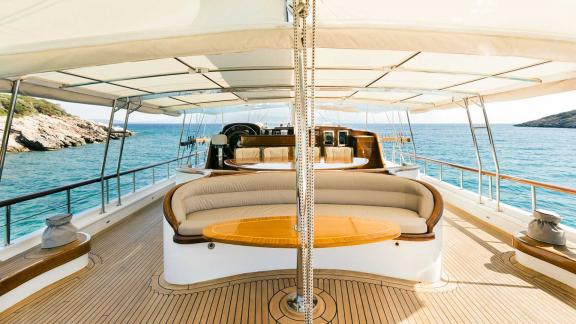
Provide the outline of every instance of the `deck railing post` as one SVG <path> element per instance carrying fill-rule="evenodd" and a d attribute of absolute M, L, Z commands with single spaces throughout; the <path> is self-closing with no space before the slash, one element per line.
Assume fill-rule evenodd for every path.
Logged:
<path fill-rule="evenodd" d="M 169 180 L 170 176 L 170 162 L 168 162 L 167 165 L 167 177 Z"/>
<path fill-rule="evenodd" d="M 109 185 L 109 179 L 107 179 L 105 180 L 106 184 L 106 203 L 108 204 L 110 202 Z"/>
<path fill-rule="evenodd" d="M 68 189 L 66 191 L 66 199 L 67 213 L 70 214 L 71 214 L 72 210 L 71 205 L 71 191 L 72 190 Z"/>
<path fill-rule="evenodd" d="M 12 89 L 12 93 L 11 97 L 10 106 L 8 109 L 2 139 L 0 150 L 0 181 L 1 181 L 8 145 L 9 138 L 13 119 L 15 112 L 17 103 L 17 99 L 21 81 L 20 79 L 13 81 Z"/>
<path fill-rule="evenodd" d="M 482 203 L 482 173 L 483 175 L 481 157 L 479 149 L 475 130 L 470 113 L 468 99 L 464 97 L 463 101 L 464 101 L 465 110 L 467 114 L 468 122 L 472 137 L 475 150 L 478 170 L 478 199 L 479 203 Z"/>
<path fill-rule="evenodd" d="M 536 210 L 537 208 L 537 203 L 536 188 L 533 184 L 531 187 L 531 201 L 532 211 Z"/>
<path fill-rule="evenodd" d="M 116 113 L 117 100 L 114 100 L 111 108 L 111 112 L 108 125 L 107 136 L 105 144 L 103 160 L 102 159 L 100 179 L 101 189 L 101 209 L 100 213 L 105 213 L 105 206 L 109 201 L 108 194 L 107 183 L 104 183 L 106 164 L 109 146 L 115 111 Z"/>
<path fill-rule="evenodd" d="M 10 225 L 11 221 L 11 207 L 12 206 L 8 205 L 5 208 L 5 226 L 4 245 L 7 246 L 10 244 L 11 238 L 11 229 Z"/>
<path fill-rule="evenodd" d="M 462 169 L 459 170 L 460 172 L 459 171 L 460 175 L 460 187 L 462 190 L 464 185 L 464 181 L 463 170 Z"/>
<path fill-rule="evenodd" d="M 443 181 L 443 164 L 440 164 L 439 167 L 440 167 L 439 176 L 439 180 L 442 181 Z"/>
<path fill-rule="evenodd" d="M 155 180 L 155 167 L 153 167 L 152 170 L 152 182 L 154 185 L 156 181 Z"/>
<path fill-rule="evenodd" d="M 132 175 L 132 188 L 133 194 L 136 190 L 136 172 L 133 172 Z"/>
<path fill-rule="evenodd" d="M 484 100 L 482 96 L 480 96 L 479 99 L 480 104 L 483 114 L 487 131 L 489 141 L 494 164 L 496 173 L 496 210 L 500 212 L 500 170 L 499 163 L 496 150 L 493 136 L 490 123 L 488 117 L 485 106 Z"/>
<path fill-rule="evenodd" d="M 493 181 L 492 176 L 488 176 L 489 184 L 489 196 L 490 200 L 493 200 Z"/>
<path fill-rule="evenodd" d="M 427 160 L 424 160 L 424 175 L 427 176 L 428 162 Z"/>

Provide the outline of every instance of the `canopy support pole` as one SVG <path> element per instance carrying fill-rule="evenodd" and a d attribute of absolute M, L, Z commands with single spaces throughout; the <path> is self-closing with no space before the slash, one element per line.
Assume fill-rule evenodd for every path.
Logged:
<path fill-rule="evenodd" d="M 1 180 L 7 151 L 8 147 L 8 143 L 14 115 L 15 113 L 17 103 L 18 93 L 20 86 L 21 81 L 22 80 L 18 79 L 14 81 L 13 80 L 10 106 L 7 113 L 5 124 L 0 151 L 0 182 Z M 8 226 L 5 231 L 8 233 Z"/>
<path fill-rule="evenodd" d="M 105 145 L 103 158 L 101 166 L 100 180 L 101 188 L 101 209 L 100 213 L 103 214 L 105 213 L 106 197 L 106 185 L 104 180 L 105 176 L 105 171 L 107 159 L 109 148 L 109 144 L 111 136 L 112 128 L 115 114 L 117 110 L 116 105 L 117 107 L 117 100 L 115 99 L 111 108 L 111 114 L 110 114 Z"/>
<path fill-rule="evenodd" d="M 123 154 L 125 140 L 127 132 L 128 123 L 130 114 L 138 110 L 142 106 L 140 105 L 134 109 L 130 110 L 130 102 L 127 102 L 125 120 L 123 126 L 123 128 L 121 140 L 120 149 L 117 165 L 116 177 L 117 183 L 117 189 L 118 199 L 117 206 L 121 206 L 121 184 L 120 177 L 121 165 Z"/>
<path fill-rule="evenodd" d="M 409 127 L 410 136 L 412 145 L 413 157 L 413 162 L 415 166 L 416 164 L 416 160 L 417 156 L 415 140 L 414 139 L 414 135 L 412 127 L 410 118 L 410 114 L 408 110 L 406 110 L 406 113 L 407 123 Z"/>
<path fill-rule="evenodd" d="M 495 166 L 496 176 L 496 211 L 501 211 L 500 206 L 500 168 L 498 159 L 495 145 L 491 127 L 485 106 L 484 98 L 481 96 L 479 96 L 479 105 L 482 110 L 489 141 L 493 160 Z"/>
<path fill-rule="evenodd" d="M 483 174 L 481 157 L 478 145 L 475 129 L 473 125 L 471 116 L 469 108 L 469 103 L 467 97 L 463 100 L 466 112 L 474 146 L 476 154 L 477 165 L 478 171 L 478 202 L 482 204 L 482 176 Z"/>

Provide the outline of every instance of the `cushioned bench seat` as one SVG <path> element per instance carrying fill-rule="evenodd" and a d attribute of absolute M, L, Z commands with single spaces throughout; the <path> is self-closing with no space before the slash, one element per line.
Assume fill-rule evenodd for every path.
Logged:
<path fill-rule="evenodd" d="M 185 285 L 238 274 L 294 268 L 296 253 L 293 249 L 259 247 L 209 242 L 200 234 L 206 226 L 220 221 L 245 218 L 296 215 L 296 176 L 294 172 L 267 172 L 249 173 L 245 172 L 228 175 L 212 175 L 179 185 L 168 192 L 164 200 L 165 221 L 163 226 L 164 264 L 164 277 L 168 283 Z M 347 216 L 386 219 L 400 225 L 402 233 L 397 239 L 370 244 L 317 249 L 314 253 L 315 269 L 340 269 L 349 271 L 362 272 L 414 281 L 437 282 L 441 277 L 442 228 L 437 226 L 443 211 L 442 199 L 437 190 L 428 184 L 414 180 L 372 172 L 328 171 L 316 171 L 315 176 L 315 215 Z"/>
<path fill-rule="evenodd" d="M 295 172 L 274 172 L 272 173 L 247 173 L 236 175 L 201 178 L 185 184 L 169 193 L 165 201 L 165 216 L 175 233 L 175 242 L 196 242 L 202 238 L 201 234 L 203 228 L 215 222 L 234 219 L 273 216 L 296 215 L 296 207 Z M 415 235 L 423 239 L 431 239 L 435 236 L 433 229 L 441 215 L 442 203 L 440 196 L 429 185 L 405 178 L 373 173 L 336 171 L 337 172 L 317 172 L 315 189 L 316 214 L 324 215 L 384 218 L 400 225 L 405 239 L 414 239 Z"/>
<path fill-rule="evenodd" d="M 178 230 L 181 235 L 201 235 L 203 228 L 215 222 L 243 218 L 250 218 L 272 216 L 277 216 L 296 215 L 296 209 L 295 204 L 272 204 L 270 205 L 256 205 L 236 207 L 221 208 L 199 211 L 188 214 L 185 221 L 181 223 Z M 402 233 L 419 234 L 426 233 L 427 229 L 426 219 L 421 217 L 415 212 L 407 209 L 391 207 L 369 206 L 330 204 L 316 204 L 315 209 L 316 215 L 369 217 L 389 220 L 399 225 L 402 229 Z"/>

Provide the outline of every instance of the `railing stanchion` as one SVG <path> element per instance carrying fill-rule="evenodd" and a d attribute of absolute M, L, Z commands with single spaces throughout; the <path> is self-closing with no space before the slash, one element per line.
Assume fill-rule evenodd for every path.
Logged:
<path fill-rule="evenodd" d="M 105 184 L 106 188 L 106 202 L 108 205 L 110 201 L 109 188 L 109 180 L 107 179 L 105 180 L 106 186 Z"/>
<path fill-rule="evenodd" d="M 71 191 L 72 190 L 68 189 L 66 191 L 66 199 L 67 213 L 70 214 L 71 214 L 72 210 L 71 205 Z"/>
<path fill-rule="evenodd" d="M 152 183 L 155 184 L 155 169 L 153 166 L 152 171 Z"/>
<path fill-rule="evenodd" d="M 8 204 L 5 208 L 5 230 L 4 245 L 6 246 L 10 245 L 11 237 L 11 230 L 10 226 L 11 220 L 11 206 L 9 205 Z"/>
<path fill-rule="evenodd" d="M 170 176 L 170 163 L 167 163 L 167 177 L 169 180 Z"/>
<path fill-rule="evenodd" d="M 198 167 L 199 163 L 199 152 L 196 148 L 195 155 L 195 166 L 193 167 Z"/>
<path fill-rule="evenodd" d="M 132 191 L 133 193 L 136 192 L 136 172 L 133 172 L 132 175 L 132 185 L 133 189 Z"/>
<path fill-rule="evenodd" d="M 531 187 L 531 201 L 532 211 L 536 210 L 537 208 L 537 203 L 536 188 L 533 184 Z"/>
<path fill-rule="evenodd" d="M 463 171 L 464 170 L 460 169 L 460 188 L 463 189 L 464 187 L 464 180 Z"/>
<path fill-rule="evenodd" d="M 443 166 L 442 164 L 438 165 L 440 166 L 439 175 L 439 180 L 442 181 L 443 181 Z"/>
<path fill-rule="evenodd" d="M 489 196 L 490 200 L 493 200 L 493 181 L 492 176 L 488 176 L 489 182 Z"/>
<path fill-rule="evenodd" d="M 426 159 L 424 162 L 424 175 L 427 176 L 428 162 Z"/>

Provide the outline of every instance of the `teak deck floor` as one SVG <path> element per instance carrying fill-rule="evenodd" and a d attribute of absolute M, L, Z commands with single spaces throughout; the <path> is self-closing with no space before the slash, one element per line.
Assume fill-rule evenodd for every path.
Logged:
<path fill-rule="evenodd" d="M 243 275 L 201 285 L 172 287 L 162 281 L 162 251 L 161 210 L 159 202 L 93 237 L 90 266 L 74 275 L 48 287 L 1 314 L 0 322 L 13 323 L 58 323 L 99 322 L 173 323 L 178 322 L 201 323 L 274 323 L 268 308 L 268 301 L 274 293 L 295 284 L 293 271 L 282 271 Z M 318 271 L 315 277 L 317 287 L 329 293 L 335 301 L 337 313 L 333 323 L 376 323 L 395 322 L 418 323 L 457 323 L 461 322 L 488 323 L 576 323 L 576 294 L 574 290 L 536 273 L 523 268 L 514 262 L 508 237 L 463 215 L 447 211 L 443 222 L 444 234 L 444 269 L 446 281 L 435 285 L 423 285 L 371 275 L 329 270 Z"/>

